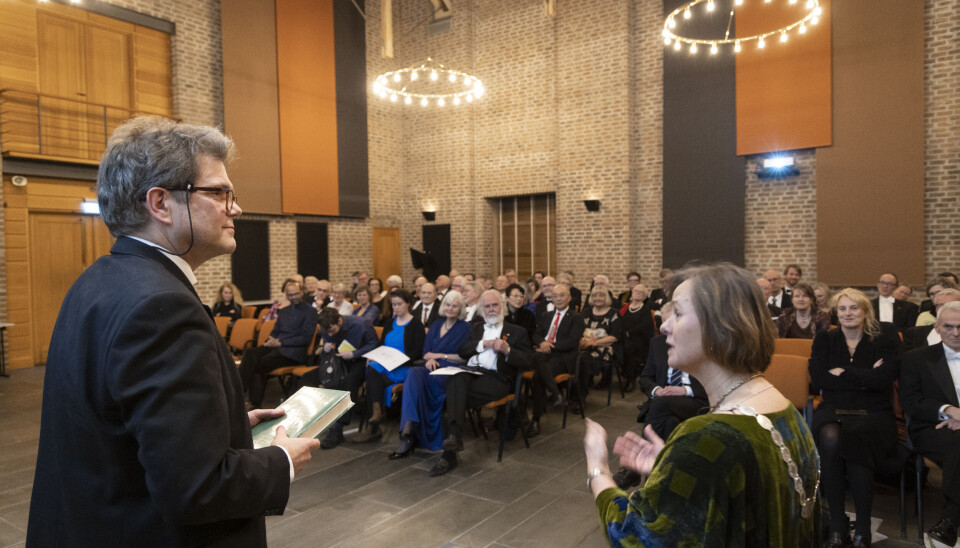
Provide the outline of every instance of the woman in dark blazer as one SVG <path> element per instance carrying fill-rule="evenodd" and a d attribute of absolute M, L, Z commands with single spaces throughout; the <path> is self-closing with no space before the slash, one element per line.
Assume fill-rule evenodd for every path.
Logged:
<path fill-rule="evenodd" d="M 238 288 L 230 282 L 225 282 L 219 287 L 217 297 L 211 311 L 214 316 L 229 316 L 233 322 L 240 319 L 242 314 L 242 303 L 243 301 Z"/>
<path fill-rule="evenodd" d="M 897 430 L 892 404 L 892 385 L 898 374 L 898 338 L 890 325 L 881 326 L 875 318 L 872 305 L 865 295 L 856 289 L 846 288 L 837 293 L 832 301 L 838 314 L 840 328 L 819 333 L 814 340 L 810 362 L 810 373 L 814 387 L 822 393 L 823 401 L 814 413 L 812 430 L 821 458 L 821 485 L 830 508 L 830 548 L 850 547 L 844 510 L 844 487 L 848 481 L 852 492 L 857 516 L 871 516 L 871 511 L 875 471 L 897 447 Z M 870 546 L 871 535 L 869 519 L 857 519 L 854 547 Z"/>

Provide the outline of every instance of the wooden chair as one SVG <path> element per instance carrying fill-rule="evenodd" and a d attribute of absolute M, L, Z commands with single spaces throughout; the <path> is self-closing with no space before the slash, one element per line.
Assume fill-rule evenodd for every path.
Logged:
<path fill-rule="evenodd" d="M 467 415 L 473 428 L 475 435 L 477 435 L 477 425 L 479 422 L 484 439 L 488 439 L 486 430 L 483 426 L 481 418 L 481 413 L 483 409 L 494 409 L 503 408 L 501 412 L 499 437 L 500 436 L 497 462 L 501 462 L 507 431 L 509 427 L 510 414 L 515 413 L 519 413 L 518 408 L 522 382 L 522 376 L 518 375 L 516 380 L 514 393 L 509 394 L 500 399 L 489 402 L 481 406 L 467 410 Z M 522 435 L 526 448 L 530 447 L 525 428 L 521 426 L 518 429 Z"/>
<path fill-rule="evenodd" d="M 271 378 L 276 378 L 281 388 L 284 399 L 289 398 L 292 382 L 293 372 L 299 368 L 308 368 L 308 370 L 316 369 L 316 366 L 294 365 L 296 366 L 287 366 L 276 368 L 269 372 L 264 379 L 264 388 Z M 315 346 L 318 339 L 319 325 L 315 330 L 308 348 L 308 356 L 312 356 L 315 350 Z M 274 322 L 274 319 L 263 323 Z M 301 378 L 306 371 L 300 374 Z"/>
<path fill-rule="evenodd" d="M 383 329 L 385 329 L 381 326 L 374 326 L 375 331 L 378 339 L 382 341 L 383 333 Z"/>
<path fill-rule="evenodd" d="M 803 357 L 809 359 L 811 355 L 813 340 L 809 339 L 779 338 L 775 340 L 775 349 L 774 353 L 778 355 L 790 355 Z"/>
<path fill-rule="evenodd" d="M 241 319 L 252 319 L 255 317 L 257 306 L 243 306 L 241 310 Z"/>
<path fill-rule="evenodd" d="M 266 307 L 262 309 L 261 309 L 257 317 L 258 320 L 262 320 L 265 316 L 269 314 L 269 313 L 271 309 L 272 308 Z"/>
<path fill-rule="evenodd" d="M 242 352 L 256 344 L 256 330 L 260 321 L 252 318 L 242 318 L 234 323 L 228 343 L 235 355 L 243 354 Z M 239 364 L 239 359 L 235 359 L 236 363 Z"/>
<path fill-rule="evenodd" d="M 808 365 L 808 359 L 800 356 L 774 354 L 770 364 L 764 374 L 765 378 L 769 382 L 800 410 L 809 424 L 812 413 L 812 406 L 809 402 L 809 387 L 810 381 Z"/>
<path fill-rule="evenodd" d="M 571 392 L 576 392 L 581 406 L 580 414 L 582 419 L 585 419 L 585 404 L 579 390 L 579 385 L 576 381 L 580 366 L 580 354 L 578 353 L 576 360 L 575 370 L 574 374 L 566 373 L 559 374 L 554 377 L 554 381 L 558 386 L 563 385 L 565 394 L 566 403 L 564 407 L 564 411 L 562 425 L 562 429 L 565 429 L 570 403 L 570 398 Z M 535 373 L 534 371 L 524 371 L 521 376 L 526 383 L 526 393 L 529 395 L 532 390 L 532 383 Z"/>
<path fill-rule="evenodd" d="M 215 316 L 214 319 L 216 325 L 219 333 L 225 339 L 227 339 L 228 332 L 230 324 L 233 319 L 228 316 Z"/>

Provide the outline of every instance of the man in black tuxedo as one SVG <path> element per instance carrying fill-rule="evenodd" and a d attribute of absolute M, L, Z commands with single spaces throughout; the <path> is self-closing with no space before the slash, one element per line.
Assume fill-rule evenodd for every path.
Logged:
<path fill-rule="evenodd" d="M 780 316 L 782 311 L 779 307 L 769 301 L 772 295 L 772 284 L 765 278 L 761 277 L 756 280 L 758 285 L 759 286 L 772 318 L 775 319 Z"/>
<path fill-rule="evenodd" d="M 440 303 L 437 298 L 437 292 L 435 286 L 430 283 L 423 283 L 420 287 L 418 294 L 420 299 L 411 310 L 411 314 L 419 319 L 427 330 L 439 316 Z"/>
<path fill-rule="evenodd" d="M 659 286 L 651 292 L 648 298 L 652 309 L 659 311 L 664 303 L 667 302 L 666 295 L 666 290 L 671 281 L 673 274 L 672 269 L 665 268 L 660 270 L 658 274 Z"/>
<path fill-rule="evenodd" d="M 781 311 L 792 307 L 792 300 L 790 295 L 783 290 L 783 277 L 777 270 L 771 269 L 764 272 L 764 278 L 771 284 L 771 294 L 768 298 L 768 305 L 772 305 Z"/>
<path fill-rule="evenodd" d="M 456 452 L 463 449 L 461 433 L 466 420 L 466 410 L 503 398 L 514 390 L 518 370 L 528 368 L 532 357 L 532 347 L 524 329 L 504 321 L 504 314 L 499 291 L 494 289 L 485 291 L 481 297 L 483 321 L 472 324 L 470 336 L 459 348 L 458 353 L 466 362 L 465 367 L 479 371 L 480 375 L 462 373 L 451 376 L 446 383 L 446 413 L 447 435 L 442 444 L 443 452 L 440 459 L 429 472 L 430 476 L 443 475 L 457 465 Z"/>
<path fill-rule="evenodd" d="M 547 312 L 539 319 L 533 342 L 535 351 L 533 365 L 536 372 L 532 385 L 533 419 L 528 428 L 528 436 L 537 436 L 540 431 L 539 420 L 545 410 L 548 395 L 553 404 L 561 407 L 565 402 L 554 379 L 556 375 L 563 373 L 574 374 L 579 345 L 584 328 L 582 317 L 571 308 L 570 301 L 570 292 L 568 287 L 558 283 L 553 290 L 553 303 L 556 309 L 552 312 Z"/>
<path fill-rule="evenodd" d="M 900 403 L 910 419 L 908 433 L 919 453 L 937 463 L 943 470 L 942 490 L 944 497 L 941 520 L 927 532 L 929 536 L 948 546 L 953 546 L 957 540 L 957 528 L 960 523 L 960 402 L 958 396 L 960 381 L 960 302 L 946 303 L 939 311 L 935 327 L 941 337 L 942 343 L 910 351 L 904 355 L 900 375 Z"/>
<path fill-rule="evenodd" d="M 879 296 L 871 301 L 874 308 L 875 317 L 881 322 L 892 323 L 900 333 L 910 327 L 915 327 L 920 308 L 915 304 L 907 301 L 899 301 L 892 295 L 899 283 L 897 275 L 890 273 L 885 273 L 880 276 L 877 286 Z"/>
<path fill-rule="evenodd" d="M 940 343 L 941 339 L 939 334 L 935 329 L 935 324 L 919 326 L 907 328 L 903 333 L 904 346 L 908 349 L 923 348 Z M 946 304 L 950 302 L 960 301 L 960 290 L 952 289 L 943 289 L 932 298 L 935 303 L 934 314 L 937 315 L 942 307 Z"/>
<path fill-rule="evenodd" d="M 195 269 L 208 260 L 235 250 L 234 218 L 241 215 L 224 164 L 232 154 L 232 142 L 215 128 L 191 126 L 159 118 L 135 118 L 118 127 L 108 143 L 99 168 L 98 197 L 104 221 L 117 240 L 109 256 L 101 257 L 79 277 L 65 297 L 52 337 L 45 375 L 40 438 L 26 546 L 184 545 L 266 546 L 264 515 L 283 513 L 292 478 L 306 463 L 319 440 L 289 439 L 281 428 L 270 447 L 253 450 L 250 426 L 280 414 L 269 410 L 246 412 L 240 378 L 229 350 L 193 287 Z"/>
<path fill-rule="evenodd" d="M 537 304 L 535 308 L 535 314 L 536 320 L 539 324 L 540 319 L 548 312 L 553 313 L 555 309 L 555 305 L 553 302 L 553 291 L 557 283 L 554 277 L 546 276 L 541 281 L 540 287 L 542 298 Z"/>

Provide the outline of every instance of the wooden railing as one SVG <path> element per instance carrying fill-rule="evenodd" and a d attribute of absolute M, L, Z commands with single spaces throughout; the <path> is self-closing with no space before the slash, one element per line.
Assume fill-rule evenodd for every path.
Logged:
<path fill-rule="evenodd" d="M 151 114 L 116 106 L 86 102 L 74 99 L 6 89 L 0 91 L 0 151 L 4 156 L 46 158 L 84 163 L 97 163 L 105 148 L 107 140 L 114 129 L 124 121 L 137 115 Z"/>

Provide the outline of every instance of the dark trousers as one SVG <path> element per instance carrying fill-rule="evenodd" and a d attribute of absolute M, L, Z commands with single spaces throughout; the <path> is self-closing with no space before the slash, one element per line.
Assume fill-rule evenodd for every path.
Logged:
<path fill-rule="evenodd" d="M 447 431 L 449 435 L 460 435 L 466 416 L 466 409 L 476 407 L 500 399 L 509 394 L 512 388 L 512 384 L 500 375 L 491 372 L 480 375 L 475 375 L 464 373 L 454 375 L 449 378 L 446 385 L 446 405 Z"/>
<path fill-rule="evenodd" d="M 676 427 L 685 420 L 707 411 L 709 403 L 702 399 L 685 396 L 660 396 L 650 400 L 645 420 L 646 424 L 651 425 L 657 435 L 665 441 Z"/>
<path fill-rule="evenodd" d="M 934 428 L 927 428 L 911 434 L 915 447 L 920 454 L 936 463 L 942 468 L 942 491 L 944 496 L 943 517 L 948 518 L 955 523 L 960 522 L 960 431 L 955 431 L 944 428 L 938 430 Z"/>
<path fill-rule="evenodd" d="M 554 397 L 559 396 L 560 391 L 553 377 L 563 373 L 574 373 L 576 362 L 577 351 L 545 354 L 541 353 L 535 353 L 534 362 L 535 373 L 532 385 L 533 413 L 534 420 L 538 420 L 545 410 L 547 393 Z"/>
<path fill-rule="evenodd" d="M 357 402 L 359 398 L 359 389 L 363 384 L 365 379 L 366 359 L 344 361 L 347 370 L 347 376 L 345 380 L 342 384 L 325 386 L 325 388 L 348 391 L 351 393 L 351 398 L 353 402 Z M 350 423 L 353 413 L 361 413 L 361 410 L 356 406 L 345 413 L 341 418 L 337 420 L 333 427 L 341 430 L 346 425 Z M 306 386 L 319 386 L 319 369 L 311 372 L 303 376 L 303 384 Z"/>
<path fill-rule="evenodd" d="M 281 355 L 279 348 L 262 346 L 249 349 L 245 351 L 240 365 L 239 371 L 244 389 L 249 391 L 250 401 L 255 407 L 259 407 L 263 399 L 265 379 L 267 374 L 278 367 L 282 367 L 298 365 L 298 361 Z"/>

